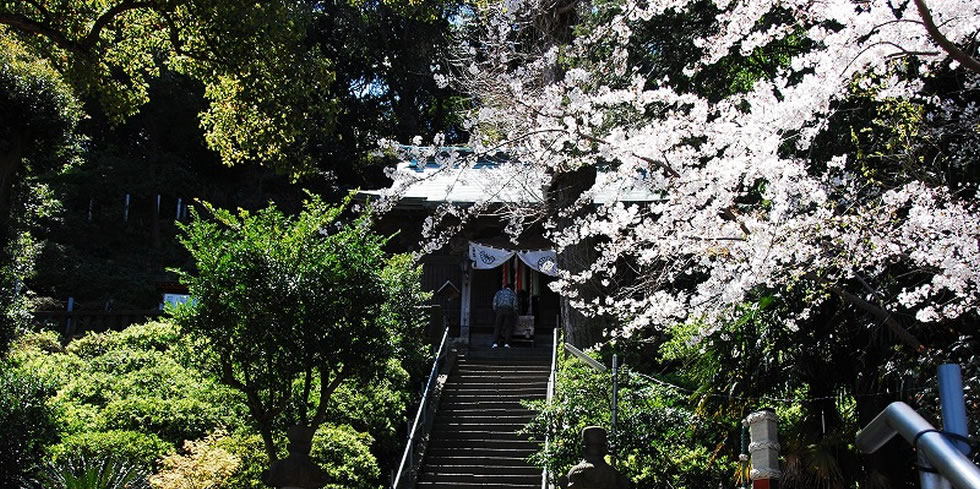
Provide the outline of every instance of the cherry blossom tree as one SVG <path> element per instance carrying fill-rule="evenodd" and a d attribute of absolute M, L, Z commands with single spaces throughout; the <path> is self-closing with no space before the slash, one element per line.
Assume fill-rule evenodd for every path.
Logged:
<path fill-rule="evenodd" d="M 975 172 L 980 128 L 980 65 L 974 56 L 980 31 L 980 3 L 970 0 L 900 2 L 879 0 L 628 0 L 605 2 L 511 0 L 489 4 L 470 19 L 480 41 L 463 45 L 455 65 L 433 68 L 437 82 L 461 84 L 479 102 L 468 118 L 475 153 L 505 150 L 516 160 L 505 184 L 549 188 L 547 199 L 570 189 L 559 205 L 530 205 L 511 209 L 511 230 L 541 221 L 560 253 L 585 241 L 595 248 L 584 265 L 560 260 L 561 278 L 555 285 L 572 305 L 589 315 L 617 318 L 608 335 L 628 336 L 639 330 L 687 322 L 703 323 L 705 335 L 760 290 L 795 291 L 808 299 L 783 319 L 789 329 L 804 323 L 813 310 L 832 297 L 886 325 L 910 348 L 926 348 L 908 327 L 975 317 L 980 303 L 980 223 Z M 458 218 L 487 209 L 486 201 L 466 210 L 440 209 L 426 228 L 436 237 L 441 216 Z M 666 20 L 677 23 L 672 45 L 659 42 L 656 32 Z M 392 197 L 416 176 L 395 172 Z M 644 203 L 624 198 L 637 190 L 650 196 Z M 597 204 L 597 194 L 624 196 Z M 487 190 L 488 202 L 500 187 Z"/>

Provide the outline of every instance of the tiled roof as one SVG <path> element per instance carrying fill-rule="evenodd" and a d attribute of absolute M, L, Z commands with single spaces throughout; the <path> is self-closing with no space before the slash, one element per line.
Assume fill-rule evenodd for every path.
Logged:
<path fill-rule="evenodd" d="M 428 206 L 448 202 L 459 204 L 471 204 L 477 202 L 508 204 L 535 204 L 544 202 L 546 180 L 540 168 L 530 166 L 509 158 L 503 152 L 493 156 L 482 156 L 473 164 L 462 165 L 454 162 L 452 151 L 465 156 L 470 150 L 455 148 L 445 148 L 435 152 L 435 156 L 431 156 L 423 160 L 413 159 L 400 162 L 394 172 L 410 181 L 400 201 L 405 206 Z M 617 202 L 646 202 L 658 200 L 658 195 L 650 190 L 641 176 L 626 182 L 615 180 L 614 175 L 599 171 L 594 189 L 593 203 L 606 204 Z M 386 189 L 361 191 L 363 196 L 378 196 L 388 194 L 395 189 Z"/>

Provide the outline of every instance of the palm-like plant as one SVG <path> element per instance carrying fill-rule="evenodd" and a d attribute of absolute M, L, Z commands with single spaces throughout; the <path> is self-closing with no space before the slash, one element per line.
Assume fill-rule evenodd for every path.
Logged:
<path fill-rule="evenodd" d="M 86 456 L 74 456 L 56 463 L 49 464 L 41 473 L 36 487 L 41 489 L 149 489 L 148 477 L 149 473 L 146 468 L 130 462 L 105 458 L 98 458 Z"/>

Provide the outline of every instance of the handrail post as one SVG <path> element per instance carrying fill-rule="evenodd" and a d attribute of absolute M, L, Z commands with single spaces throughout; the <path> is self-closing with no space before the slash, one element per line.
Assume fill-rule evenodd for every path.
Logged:
<path fill-rule="evenodd" d="M 547 389 L 546 397 L 546 401 L 549 405 L 553 398 L 556 381 L 557 355 L 558 347 L 558 325 L 556 324 L 553 334 L 552 356 L 551 367 Z M 548 489 L 548 471 L 546 466 L 542 470 L 541 489 Z M 548 431 L 545 432 L 545 450 L 548 450 L 550 446 L 550 437 Z"/>
<path fill-rule="evenodd" d="M 414 468 L 415 460 L 415 448 L 416 436 L 421 420 L 423 425 L 427 423 L 428 417 L 428 402 L 435 380 L 438 376 L 439 369 L 441 361 L 444 356 L 444 351 L 447 345 L 449 330 L 448 324 L 445 329 L 427 382 L 413 423 L 409 431 L 405 449 L 399 467 L 392 484 L 392 489 L 398 489 L 403 475 L 406 469 L 406 463 L 408 462 L 412 464 L 410 468 Z"/>
<path fill-rule="evenodd" d="M 944 436 L 909 406 L 903 402 L 897 401 L 890 404 L 863 429 L 856 436 L 856 447 L 864 453 L 871 453 L 877 450 L 897 434 L 902 436 L 908 442 L 937 470 L 958 489 L 980 489 L 980 470 Z"/>

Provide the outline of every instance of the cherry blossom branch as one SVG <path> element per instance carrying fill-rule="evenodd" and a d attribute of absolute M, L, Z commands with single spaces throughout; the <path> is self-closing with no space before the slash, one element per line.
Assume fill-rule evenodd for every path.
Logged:
<path fill-rule="evenodd" d="M 865 300 L 849 292 L 838 287 L 829 287 L 829 289 L 847 302 L 871 314 L 883 322 L 903 342 L 919 353 L 925 352 L 928 348 L 905 328 L 895 320 L 890 312 L 879 306 Z"/>
<path fill-rule="evenodd" d="M 964 67 L 976 73 L 980 73 L 980 62 L 962 50 L 947 38 L 938 28 L 933 19 L 931 12 L 926 5 L 924 0 L 913 0 L 916 6 L 919 14 L 922 19 L 927 31 L 932 39 L 955 60 Z"/>

